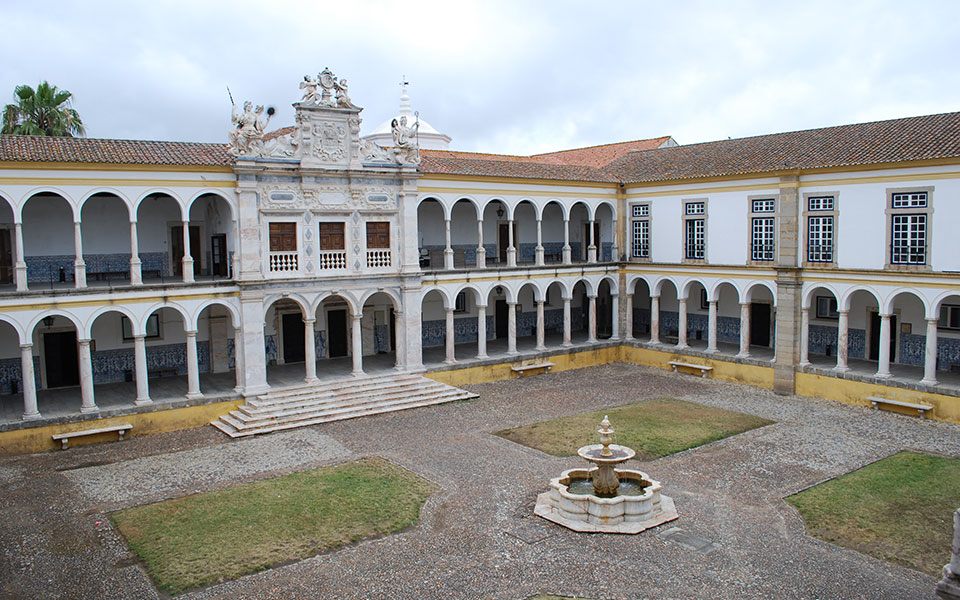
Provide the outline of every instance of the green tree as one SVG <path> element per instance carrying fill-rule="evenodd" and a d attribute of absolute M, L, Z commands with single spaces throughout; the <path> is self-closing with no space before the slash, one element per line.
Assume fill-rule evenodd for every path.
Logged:
<path fill-rule="evenodd" d="M 78 113 L 70 106 L 71 92 L 59 89 L 43 80 L 35 89 L 28 85 L 16 86 L 14 93 L 16 104 L 7 104 L 4 108 L 2 134 L 73 137 L 84 135 L 85 131 Z"/>

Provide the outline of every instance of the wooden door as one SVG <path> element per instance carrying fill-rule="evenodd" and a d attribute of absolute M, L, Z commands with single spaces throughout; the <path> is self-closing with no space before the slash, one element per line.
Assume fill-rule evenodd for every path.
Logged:
<path fill-rule="evenodd" d="M 347 356 L 347 310 L 332 310 L 327 312 L 328 353 L 330 358 L 341 357 Z"/>
<path fill-rule="evenodd" d="M 211 237 L 211 275 L 218 277 L 228 277 L 228 256 L 226 234 L 216 234 Z"/>
<path fill-rule="evenodd" d="M 287 313 L 282 315 L 283 349 L 283 357 L 284 363 L 304 362 L 305 358 L 305 325 L 301 313 Z"/>
<path fill-rule="evenodd" d="M 78 385 L 80 381 L 79 372 L 77 338 L 76 331 L 44 333 L 44 358 L 46 370 L 47 388 L 73 386 Z"/>
<path fill-rule="evenodd" d="M 184 255 L 183 240 L 183 230 L 182 226 L 173 226 L 171 229 L 171 245 L 173 265 L 173 272 L 174 276 L 182 276 L 182 260 Z M 200 233 L 199 226 L 189 226 L 189 239 L 191 256 L 194 260 L 193 267 L 195 275 L 199 275 L 201 266 L 200 247 Z"/>

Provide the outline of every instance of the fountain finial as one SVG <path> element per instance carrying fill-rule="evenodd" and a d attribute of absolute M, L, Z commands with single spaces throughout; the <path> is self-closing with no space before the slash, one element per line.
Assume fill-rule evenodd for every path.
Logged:
<path fill-rule="evenodd" d="M 600 455 L 604 457 L 608 457 L 612 456 L 612 452 L 610 451 L 609 446 L 612 440 L 611 436 L 615 432 L 612 428 L 607 415 L 605 415 L 598 430 L 602 447 Z"/>

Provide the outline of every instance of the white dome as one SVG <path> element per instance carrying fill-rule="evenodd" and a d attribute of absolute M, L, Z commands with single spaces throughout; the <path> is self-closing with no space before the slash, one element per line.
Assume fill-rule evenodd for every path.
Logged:
<path fill-rule="evenodd" d="M 409 125 L 418 120 L 419 124 L 417 137 L 420 149 L 432 149 L 447 150 L 451 141 L 450 137 L 441 133 L 423 119 L 416 116 L 412 109 L 407 91 L 408 84 L 405 82 L 401 84 L 401 94 L 399 112 L 394 116 L 384 121 L 371 133 L 362 138 L 371 141 L 381 146 L 392 146 L 394 142 L 392 134 L 392 120 L 406 116 Z"/>

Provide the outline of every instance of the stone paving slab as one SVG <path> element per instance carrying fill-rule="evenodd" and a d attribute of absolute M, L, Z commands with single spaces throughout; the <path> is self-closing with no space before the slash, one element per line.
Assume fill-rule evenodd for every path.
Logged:
<path fill-rule="evenodd" d="M 166 497 L 175 492 L 226 483 L 263 473 L 291 469 L 351 457 L 353 453 L 336 440 L 313 429 L 301 429 L 268 436 L 261 436 L 202 448 L 64 471 L 64 475 L 79 486 L 85 496 L 96 503 L 125 504 L 147 498 Z"/>

